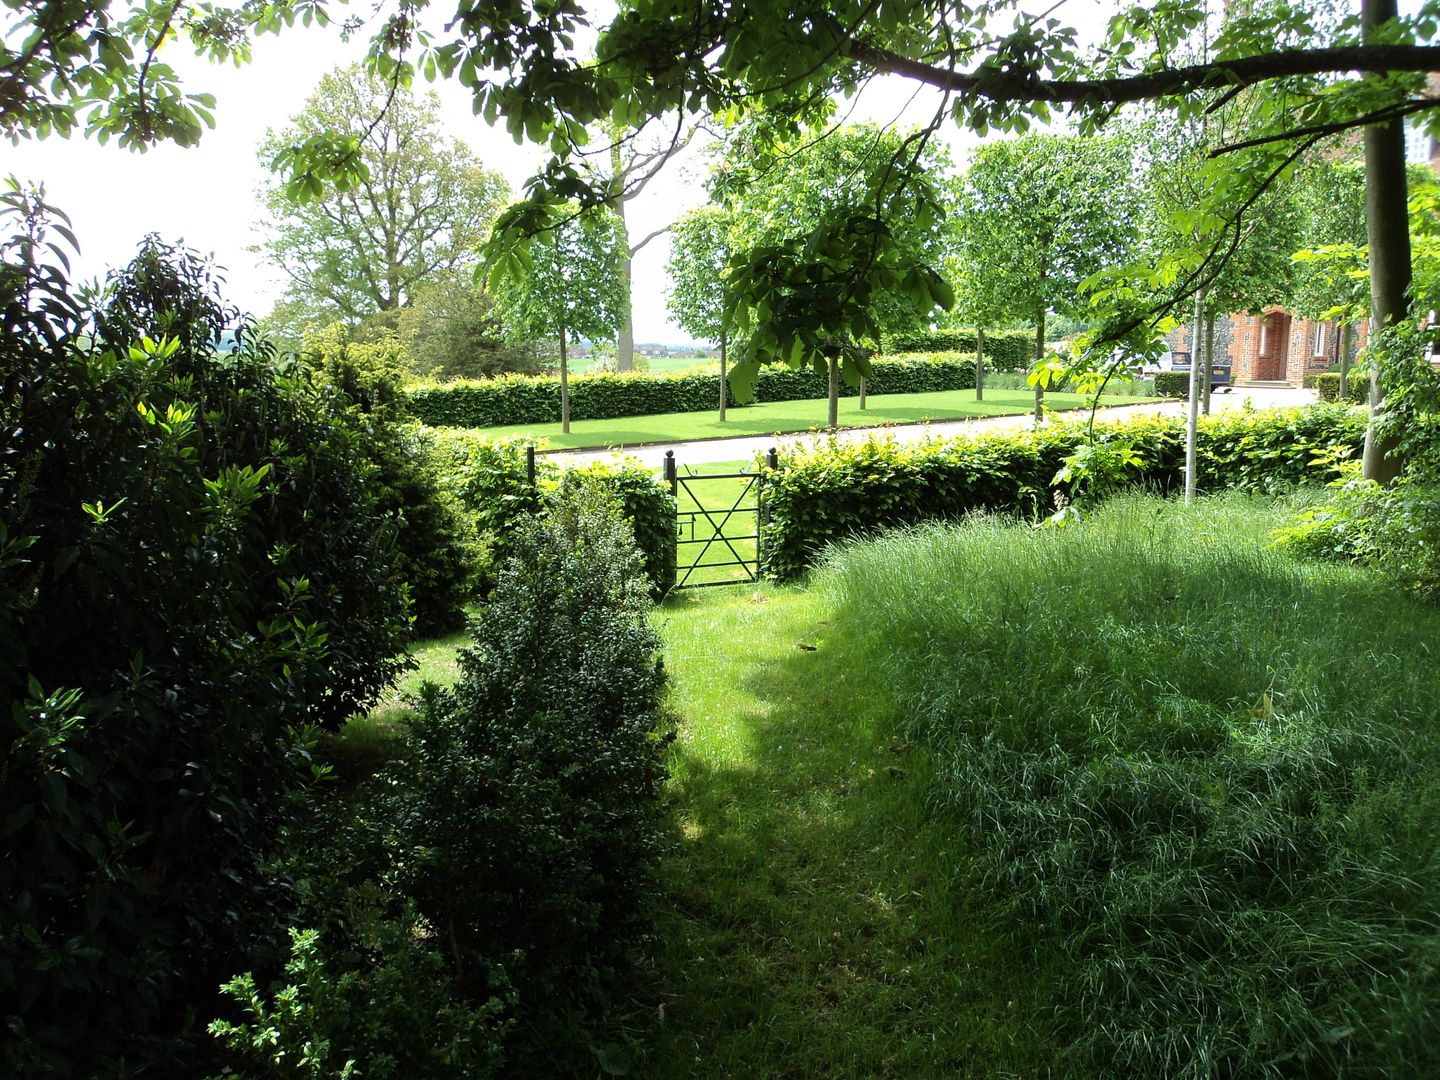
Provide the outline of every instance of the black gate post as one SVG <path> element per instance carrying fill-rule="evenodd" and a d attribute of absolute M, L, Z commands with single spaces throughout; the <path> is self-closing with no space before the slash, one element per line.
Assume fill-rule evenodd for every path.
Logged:
<path fill-rule="evenodd" d="M 532 489 L 535 485 L 536 478 L 535 457 L 535 448 L 533 444 L 529 444 L 526 448 L 526 460 L 527 482 Z"/>

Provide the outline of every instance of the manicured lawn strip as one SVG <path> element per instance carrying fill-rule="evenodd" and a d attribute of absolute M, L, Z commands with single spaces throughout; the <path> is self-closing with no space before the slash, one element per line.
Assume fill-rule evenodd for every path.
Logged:
<path fill-rule="evenodd" d="M 1440 1073 L 1440 699 L 1433 673 L 1440 609 L 1399 594 L 1370 568 L 1301 561 L 1268 545 L 1269 530 L 1294 518 L 1296 506 L 1231 493 L 1193 507 L 1136 496 L 1115 499 L 1074 528 L 1037 531 L 985 519 L 890 534 L 844 549 L 810 577 L 821 617 L 833 620 L 832 649 L 888 692 L 893 724 L 931 754 L 933 827 L 972 851 L 960 874 L 1017 944 L 1041 926 L 1050 928 L 1050 1006 L 1062 1025 L 1063 1061 L 1080 1075 L 1187 1076 L 1337 1075 L 1430 1076 Z"/>
<path fill-rule="evenodd" d="M 560 424 L 516 425 L 478 429 L 491 438 L 529 437 L 543 441 L 546 449 L 576 449 L 626 446 L 816 430 L 825 425 L 826 403 L 822 400 L 762 403 L 729 409 L 723 425 L 713 412 L 676 413 L 605 420 L 576 420 L 569 435 L 561 435 Z M 857 398 L 840 399 L 839 425 L 845 428 L 919 423 L 970 417 L 1025 414 L 1034 409 L 1031 391 L 986 389 L 984 400 L 976 403 L 973 390 L 920 394 L 870 396 L 867 410 L 860 411 Z M 1046 394 L 1047 405 L 1058 410 L 1088 407 L 1090 399 L 1080 394 Z M 1106 395 L 1101 404 L 1114 405 L 1150 400 Z"/>
<path fill-rule="evenodd" d="M 1046 977 L 988 934 L 965 892 L 950 885 L 968 855 L 949 828 L 934 826 L 926 803 L 934 784 L 927 752 L 895 736 L 891 699 L 867 659 L 835 649 L 824 606 L 806 592 L 762 587 L 682 593 L 658 611 L 680 724 L 670 783 L 681 840 L 665 868 L 657 966 L 633 1033 L 648 1049 L 635 1074 L 659 1078 L 1034 1075 L 1051 1056 L 1033 996 Z"/>

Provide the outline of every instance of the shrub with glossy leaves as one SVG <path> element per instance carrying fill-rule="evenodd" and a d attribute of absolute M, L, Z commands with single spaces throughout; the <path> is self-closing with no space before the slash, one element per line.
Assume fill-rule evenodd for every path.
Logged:
<path fill-rule="evenodd" d="M 260 863 L 289 793 L 309 774 L 307 725 L 334 724 L 369 703 L 400 667 L 408 603 L 392 557 L 393 531 L 370 494 L 371 465 L 341 390 L 273 357 L 240 320 L 234 348 L 223 352 L 216 328 L 236 323 L 202 261 L 152 242 L 92 308 L 78 300 L 48 252 L 64 228 L 34 196 L 12 190 L 0 203 L 16 232 L 0 248 L 0 785 L 0 1074 L 119 1075 L 185 1060 L 184 1040 L 221 978 L 237 970 L 252 927 L 265 935 L 273 894 Z"/>

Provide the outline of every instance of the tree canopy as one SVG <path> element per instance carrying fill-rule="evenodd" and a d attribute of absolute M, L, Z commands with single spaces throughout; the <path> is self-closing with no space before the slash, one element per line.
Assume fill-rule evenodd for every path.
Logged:
<path fill-rule="evenodd" d="M 402 308 L 413 300 L 418 289 L 447 273 L 473 266 L 493 221 L 509 196 L 508 183 L 496 172 L 486 169 L 466 144 L 442 134 L 437 95 L 396 91 L 358 65 L 326 74 L 289 128 L 269 132 L 258 150 L 262 163 L 271 163 L 287 146 L 334 131 L 357 139 L 365 176 L 347 190 L 331 190 L 325 197 L 299 203 L 286 195 L 282 181 L 273 179 L 261 195 L 268 219 L 261 249 L 290 281 L 282 306 L 292 312 L 292 322 L 341 320 L 353 324 L 373 314 Z"/>

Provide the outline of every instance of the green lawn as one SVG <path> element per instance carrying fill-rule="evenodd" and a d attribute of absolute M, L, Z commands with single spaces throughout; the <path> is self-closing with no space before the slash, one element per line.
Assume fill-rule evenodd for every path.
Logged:
<path fill-rule="evenodd" d="M 825 424 L 826 404 L 822 399 L 758 404 L 728 409 L 726 422 L 720 423 L 713 412 L 664 414 L 606 420 L 575 420 L 570 435 L 562 435 L 558 423 L 481 428 L 486 436 L 498 438 L 529 437 L 542 440 L 548 449 L 575 449 L 615 447 L 816 430 Z M 970 417 L 1024 414 L 1034 409 L 1031 391 L 986 389 L 984 401 L 976 402 L 974 390 L 918 394 L 869 396 L 867 410 L 860 411 L 857 397 L 840 399 L 840 426 L 845 428 L 917 423 Z M 1047 404 L 1056 410 L 1088 407 L 1090 399 L 1081 395 L 1055 393 L 1046 395 Z M 1140 399 L 1107 395 L 1101 402 L 1107 405 L 1132 403 Z"/>

